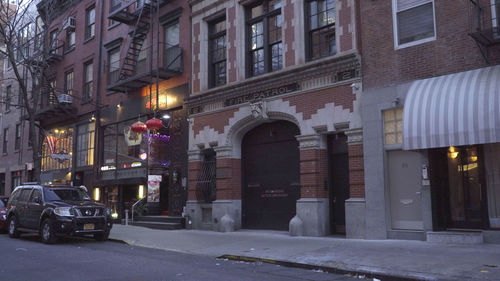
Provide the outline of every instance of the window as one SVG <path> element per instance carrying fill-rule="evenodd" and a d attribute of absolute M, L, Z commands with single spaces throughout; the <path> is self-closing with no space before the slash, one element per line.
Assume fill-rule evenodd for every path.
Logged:
<path fill-rule="evenodd" d="M 398 144 L 402 144 L 402 126 L 403 112 L 403 108 L 397 108 L 395 109 L 391 109 L 383 111 L 384 131 L 384 140 L 386 145 Z"/>
<path fill-rule="evenodd" d="M 84 64 L 84 80 L 83 99 L 84 101 L 88 101 L 92 99 L 93 95 L 93 61 L 89 61 Z"/>
<path fill-rule="evenodd" d="M 210 86 L 214 87 L 226 84 L 227 75 L 226 72 L 226 20 L 227 19 L 223 18 L 210 24 L 209 30 L 210 36 L 209 34 L 210 63 Z"/>
<path fill-rule="evenodd" d="M 15 150 L 19 150 L 21 146 L 21 132 L 22 128 L 21 124 L 17 124 L 16 126 L 15 139 Z"/>
<path fill-rule="evenodd" d="M 21 171 L 16 171 L 11 173 L 11 190 L 14 190 L 14 188 L 21 185 L 21 181 L 22 173 Z M 23 190 L 22 196 L 23 201 L 27 201 L 28 199 L 29 194 L 31 190 L 32 189 L 26 189 L 26 193 L 24 193 L 25 191 Z M 25 196 L 27 197 L 24 197 Z"/>
<path fill-rule="evenodd" d="M 254 6 L 250 6 L 247 10 L 247 20 L 249 39 L 248 43 L 250 67 L 250 75 L 254 76 L 278 70 L 282 68 L 282 37 L 281 26 L 282 22 L 281 11 L 281 0 L 265 0 Z"/>
<path fill-rule="evenodd" d="M 73 85 L 74 75 L 73 70 L 71 70 L 65 73 L 64 89 L 64 93 L 69 95 L 73 95 Z"/>
<path fill-rule="evenodd" d="M 18 89 L 19 89 L 17 97 L 18 98 L 17 103 L 17 107 L 19 107 L 23 106 L 23 94 L 21 90 L 20 91 L 21 87 L 19 85 Z M 27 85 L 27 81 L 24 81 L 25 85 Z"/>
<path fill-rule="evenodd" d="M 47 99 L 47 103 L 48 105 L 52 105 L 57 104 L 57 98 L 55 92 L 56 86 L 56 82 L 55 78 L 51 80 L 49 80 L 49 89 Z"/>
<path fill-rule="evenodd" d="M 56 29 L 50 33 L 50 54 L 56 54 L 57 52 L 57 40 L 58 30 Z"/>
<path fill-rule="evenodd" d="M 30 197 L 29 201 L 32 202 L 39 203 L 40 202 L 35 202 L 34 199 L 36 197 L 37 197 L 41 200 L 42 198 L 40 190 L 36 189 L 34 189 Z"/>
<path fill-rule="evenodd" d="M 8 128 L 6 128 L 5 130 L 4 128 L 3 135 L 3 154 L 7 154 L 8 142 Z"/>
<path fill-rule="evenodd" d="M 175 22 L 175 23 L 165 26 L 165 42 L 166 42 L 165 46 L 164 61 L 164 66 L 171 69 L 180 68 L 180 61 L 182 60 L 178 59 L 179 51 L 179 22 Z"/>
<path fill-rule="evenodd" d="M 90 123 L 78 126 L 77 133 L 77 155 L 76 162 L 77 167 L 90 166 L 94 165 L 95 131 L 95 121 Z"/>
<path fill-rule="evenodd" d="M 323 57 L 333 55 L 337 52 L 336 43 L 336 32 L 335 34 L 336 17 L 335 0 L 314 0 L 308 2 L 308 6 L 306 10 L 308 11 L 308 29 L 309 27 L 308 40 L 309 58 L 313 60 Z"/>
<path fill-rule="evenodd" d="M 89 39 L 93 38 L 95 35 L 95 7 L 92 7 L 86 10 L 86 21 L 85 38 L 86 40 Z"/>
<path fill-rule="evenodd" d="M 66 34 L 66 40 L 67 48 L 65 49 L 69 50 L 73 49 L 75 46 L 75 31 L 73 30 L 68 30 Z"/>
<path fill-rule="evenodd" d="M 494 17 L 494 22 L 496 19 L 496 27 L 499 28 L 500 28 L 500 0 L 494 0 L 494 6 L 495 6 L 493 10 L 494 14 L 493 19 Z"/>
<path fill-rule="evenodd" d="M 216 152 L 212 149 L 207 149 L 203 151 L 204 159 L 197 179 L 196 186 L 196 193 L 198 194 L 199 198 L 203 198 L 205 203 L 210 203 L 216 200 Z"/>
<path fill-rule="evenodd" d="M 10 85 L 6 87 L 5 100 L 5 110 L 8 111 L 10 110 L 12 99 L 12 86 Z"/>
<path fill-rule="evenodd" d="M 72 167 L 73 139 L 73 127 L 63 127 L 61 128 L 53 129 L 45 132 L 47 136 L 43 141 L 42 146 L 41 171 L 43 172 L 52 170 L 69 169 Z M 53 137 L 56 141 L 48 141 L 48 137 Z M 57 154 L 57 158 L 52 157 L 53 154 Z"/>
<path fill-rule="evenodd" d="M 109 84 L 113 84 L 119 80 L 120 59 L 119 47 L 110 51 L 109 52 L 108 57 L 109 67 L 108 80 Z"/>
<path fill-rule="evenodd" d="M 435 38 L 434 13 L 434 0 L 393 0 L 393 17 L 395 24 L 394 30 L 395 36 L 395 42 L 396 46 L 403 46 L 412 43 L 417 44 L 421 42 L 425 42 Z"/>

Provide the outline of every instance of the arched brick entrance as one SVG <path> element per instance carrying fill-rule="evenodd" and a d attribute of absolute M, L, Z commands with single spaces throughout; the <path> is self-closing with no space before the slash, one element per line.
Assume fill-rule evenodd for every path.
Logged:
<path fill-rule="evenodd" d="M 300 134 L 299 128 L 293 123 L 286 121 L 276 121 L 269 123 L 265 123 L 249 131 L 244 137 L 242 143 L 242 168 L 243 172 L 242 193 L 242 218 L 243 228 L 262 229 L 288 230 L 289 221 L 296 213 L 296 202 L 300 195 L 300 161 L 299 144 L 295 137 Z"/>

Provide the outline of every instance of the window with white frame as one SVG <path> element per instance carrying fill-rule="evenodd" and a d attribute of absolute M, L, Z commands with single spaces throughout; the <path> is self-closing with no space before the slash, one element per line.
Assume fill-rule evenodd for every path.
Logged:
<path fill-rule="evenodd" d="M 491 0 L 494 1 L 494 6 L 492 10 L 493 14 L 493 20 L 496 25 L 497 28 L 500 28 L 500 0 Z"/>
<path fill-rule="evenodd" d="M 434 0 L 393 0 L 393 18 L 394 22 L 395 44 L 398 47 L 403 47 L 408 45 L 412 45 L 429 41 L 435 39 L 435 31 Z"/>

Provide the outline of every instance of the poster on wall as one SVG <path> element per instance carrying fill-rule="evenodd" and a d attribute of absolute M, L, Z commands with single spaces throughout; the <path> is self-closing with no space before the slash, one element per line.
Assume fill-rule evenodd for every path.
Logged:
<path fill-rule="evenodd" d="M 142 134 L 138 133 L 132 131 L 130 126 L 127 126 L 124 128 L 124 132 L 125 142 L 127 145 L 128 146 L 133 146 L 140 145 L 142 141 Z"/>
<path fill-rule="evenodd" d="M 148 175 L 148 190 L 147 201 L 150 203 L 155 202 L 159 202 L 160 192 L 160 183 L 162 179 L 162 175 Z"/>

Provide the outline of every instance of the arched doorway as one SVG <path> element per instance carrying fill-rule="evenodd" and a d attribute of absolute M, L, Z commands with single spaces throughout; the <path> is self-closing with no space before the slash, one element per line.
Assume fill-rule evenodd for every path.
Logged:
<path fill-rule="evenodd" d="M 277 121 L 270 123 L 266 123 L 255 128 L 245 135 L 242 142 L 242 166 L 243 172 L 242 199 L 242 220 L 243 228 L 260 229 L 288 230 L 288 224 L 296 212 L 296 202 L 300 195 L 300 165 L 299 144 L 295 137 L 300 134 L 300 130 L 295 124 L 285 121 Z"/>

